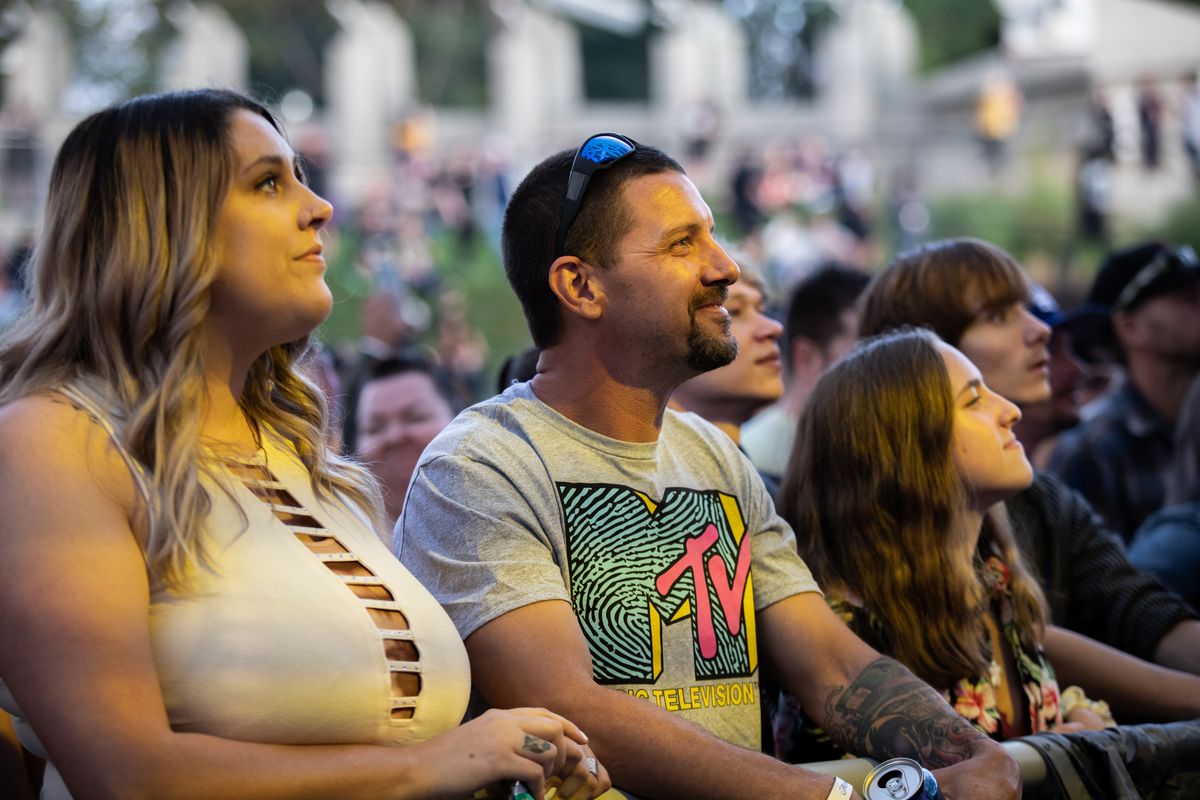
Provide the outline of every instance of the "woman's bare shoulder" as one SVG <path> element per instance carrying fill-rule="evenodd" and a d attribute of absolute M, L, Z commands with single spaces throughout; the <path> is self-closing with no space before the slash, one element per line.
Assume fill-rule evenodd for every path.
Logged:
<path fill-rule="evenodd" d="M 29 395 L 0 406 L 0 483 L 5 484 L 8 491 L 33 492 L 36 497 L 54 495 L 63 489 L 70 489 L 81 501 L 96 491 L 128 508 L 132 502 L 134 486 L 127 467 L 106 431 L 86 412 L 58 393 L 47 391 Z"/>
<path fill-rule="evenodd" d="M 93 421 L 86 412 L 76 406 L 64 396 L 49 390 L 22 397 L 0 407 L 0 457 L 24 459 L 43 452 L 57 459 L 69 460 L 86 450 L 82 446 L 97 435 L 107 438 L 102 428 Z"/>

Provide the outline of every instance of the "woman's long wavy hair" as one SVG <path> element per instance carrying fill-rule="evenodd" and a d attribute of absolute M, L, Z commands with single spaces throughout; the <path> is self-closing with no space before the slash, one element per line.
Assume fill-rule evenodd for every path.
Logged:
<path fill-rule="evenodd" d="M 840 586 L 856 593 L 889 633 L 891 654 L 936 688 L 948 688 L 965 676 L 986 677 L 992 649 L 984 618 L 990 600 L 980 557 L 996 551 L 1009 567 L 1015 617 L 1028 645 L 1036 646 L 1042 638 L 1046 616 L 1044 598 L 1022 563 L 1001 506 L 988 513 L 978 539 L 959 524 L 968 496 L 951 454 L 954 411 L 949 377 L 934 335 L 926 330 L 906 329 L 869 340 L 820 379 L 801 418 L 779 497 L 779 512 L 793 525 L 802 555 L 820 584 L 836 594 Z"/>
<path fill-rule="evenodd" d="M 0 404 L 72 383 L 85 385 L 106 407 L 120 442 L 144 469 L 150 487 L 143 545 L 152 586 L 181 589 L 193 564 L 208 564 L 198 522 L 209 513 L 212 501 L 200 482 L 200 474 L 217 475 L 200 441 L 201 407 L 206 390 L 201 328 L 209 309 L 210 289 L 220 269 L 215 224 L 234 175 L 235 159 L 229 133 L 232 116 L 241 109 L 261 116 L 279 130 L 279 124 L 267 108 L 236 92 L 209 89 L 144 96 L 120 103 L 84 119 L 66 138 L 53 165 L 44 222 L 31 267 L 31 298 L 25 313 L 0 342 Z M 239 403 L 252 426 L 291 445 L 310 472 L 313 490 L 326 501 L 340 494 L 381 525 L 382 515 L 378 486 L 365 470 L 328 452 L 323 443 L 329 415 L 323 394 L 297 368 L 308 347 L 308 338 L 271 348 L 252 365 Z"/>

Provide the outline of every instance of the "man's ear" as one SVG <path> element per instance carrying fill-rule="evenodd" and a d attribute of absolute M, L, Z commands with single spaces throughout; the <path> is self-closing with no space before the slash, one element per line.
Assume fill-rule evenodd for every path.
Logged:
<path fill-rule="evenodd" d="M 561 256 L 550 266 L 549 283 L 550 289 L 558 298 L 568 312 L 587 319 L 597 319 L 601 315 L 604 299 L 604 293 L 597 269 L 594 265 L 575 256 Z"/>
<path fill-rule="evenodd" d="M 1143 335 L 1144 326 L 1136 312 L 1123 311 L 1112 315 L 1111 319 L 1112 327 L 1119 345 L 1127 349 L 1138 346 Z"/>

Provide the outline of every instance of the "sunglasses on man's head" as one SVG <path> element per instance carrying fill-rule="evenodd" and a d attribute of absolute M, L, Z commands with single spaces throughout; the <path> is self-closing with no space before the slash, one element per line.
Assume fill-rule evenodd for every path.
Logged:
<path fill-rule="evenodd" d="M 633 140 L 617 133 L 599 133 L 589 137 L 578 149 L 573 160 L 556 238 L 554 259 L 562 255 L 566 237 L 580 210 L 586 188 L 592 176 L 608 168 L 636 150 L 638 144 Z"/>

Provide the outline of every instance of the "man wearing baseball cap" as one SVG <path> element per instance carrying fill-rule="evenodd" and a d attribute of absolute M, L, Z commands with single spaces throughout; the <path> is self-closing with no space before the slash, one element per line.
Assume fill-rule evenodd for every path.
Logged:
<path fill-rule="evenodd" d="M 1200 261 L 1191 247 L 1151 242 L 1114 252 L 1101 264 L 1088 298 L 1089 308 L 1107 313 L 1113 354 L 1125 369 L 1126 379 L 1093 417 L 1064 436 L 1049 465 L 1068 484 L 1084 495 L 1113 529 L 1129 540 L 1144 519 L 1163 504 L 1163 473 L 1172 455 L 1172 432 L 1190 382 L 1200 371 Z"/>

